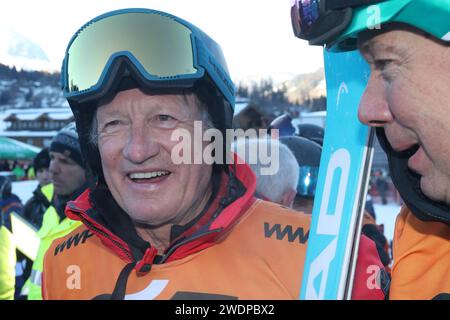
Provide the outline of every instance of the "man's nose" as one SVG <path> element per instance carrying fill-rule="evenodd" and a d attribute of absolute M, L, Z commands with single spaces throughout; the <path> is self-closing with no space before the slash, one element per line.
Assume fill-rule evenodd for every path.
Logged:
<path fill-rule="evenodd" d="M 49 176 L 51 177 L 56 174 L 60 171 L 59 165 L 58 165 L 56 160 L 51 160 L 49 167 Z"/>
<path fill-rule="evenodd" d="M 125 158 L 133 163 L 142 163 L 148 159 L 158 154 L 159 150 L 159 144 L 155 141 L 152 133 L 149 127 L 145 126 L 135 126 L 130 129 L 129 137 L 123 150 L 123 154 Z"/>
<path fill-rule="evenodd" d="M 365 124 L 374 127 L 381 127 L 393 121 L 393 116 L 390 110 L 386 97 L 386 85 L 383 80 L 379 78 L 381 76 L 371 76 L 364 93 L 361 99 L 358 111 L 358 116 L 360 121 Z"/>

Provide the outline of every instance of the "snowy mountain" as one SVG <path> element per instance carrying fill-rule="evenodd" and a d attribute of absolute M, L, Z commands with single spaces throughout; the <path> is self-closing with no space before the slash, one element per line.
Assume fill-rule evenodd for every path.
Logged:
<path fill-rule="evenodd" d="M 307 100 L 314 99 L 326 96 L 326 84 L 325 80 L 324 69 L 322 68 L 312 73 L 302 74 L 296 76 L 289 80 L 284 82 L 283 84 L 287 89 L 287 96 L 289 101 L 293 102 L 297 101 L 301 103 Z"/>
<path fill-rule="evenodd" d="M 6 27 L 0 27 L 0 63 L 10 66 L 15 66 L 17 70 L 39 71 L 56 72 L 56 68 L 51 64 L 44 50 L 37 44 L 25 36 Z"/>

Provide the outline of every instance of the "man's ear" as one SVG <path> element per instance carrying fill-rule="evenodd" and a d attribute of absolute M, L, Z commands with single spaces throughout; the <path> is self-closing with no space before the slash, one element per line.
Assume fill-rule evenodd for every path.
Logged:
<path fill-rule="evenodd" d="M 296 195 L 296 190 L 289 189 L 283 193 L 281 198 L 281 202 L 280 204 L 286 207 L 291 208 L 293 207 L 293 203 Z"/>

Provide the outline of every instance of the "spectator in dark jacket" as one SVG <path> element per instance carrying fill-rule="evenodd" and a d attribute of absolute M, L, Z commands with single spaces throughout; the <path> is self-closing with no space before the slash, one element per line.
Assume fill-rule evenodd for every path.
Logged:
<path fill-rule="evenodd" d="M 387 204 L 387 198 L 386 196 L 389 186 L 381 170 L 376 172 L 376 178 L 375 182 L 376 186 L 381 198 L 382 202 L 383 205 Z"/>
<path fill-rule="evenodd" d="M 3 225 L 8 231 L 13 231 L 11 223 L 11 216 L 13 212 L 21 216 L 23 208 L 20 198 L 16 195 L 12 193 L 12 184 L 8 177 L 0 176 L 0 206 L 1 220 L 0 226 Z M 14 299 L 18 296 L 16 295 L 20 290 L 21 286 L 20 277 L 16 273 L 15 282 L 15 290 Z M 17 252 L 17 261 L 22 261 L 24 258 L 21 253 Z M 12 236 L 10 235 L 6 241 L 12 241 Z M 13 242 L 5 244 L 11 246 Z M 13 246 L 9 248 L 13 251 Z M 0 246 L 3 246 L 3 243 L 0 243 Z M 16 259 L 14 259 L 15 264 Z M 7 278 L 10 279 L 10 276 Z"/>
<path fill-rule="evenodd" d="M 25 205 L 23 215 L 32 225 L 38 229 L 40 228 L 42 224 L 43 214 L 51 204 L 52 193 L 50 194 L 45 194 L 41 188 L 51 183 L 49 169 L 50 161 L 50 157 L 48 149 L 43 149 L 35 158 L 33 161 L 33 165 L 36 175 L 39 184 L 35 190 L 34 190 L 32 198 L 29 199 Z"/>
<path fill-rule="evenodd" d="M 9 164 L 7 160 L 2 160 L 0 163 L 0 171 L 10 171 Z"/>

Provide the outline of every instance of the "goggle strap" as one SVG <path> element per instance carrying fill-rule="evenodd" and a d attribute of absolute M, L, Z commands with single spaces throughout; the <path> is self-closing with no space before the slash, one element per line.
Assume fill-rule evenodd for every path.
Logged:
<path fill-rule="evenodd" d="M 347 8 L 351 8 L 355 7 L 364 6 L 376 3 L 382 2 L 384 0 L 326 0 L 326 10 L 335 10 Z"/>
<path fill-rule="evenodd" d="M 312 30 L 308 40 L 309 40 L 310 45 L 322 45 L 326 42 L 331 38 L 345 29 L 350 22 L 352 17 L 352 10 L 348 9 L 349 10 L 336 11 L 333 13 L 328 12 L 328 13 L 320 17 L 315 23 L 315 28 Z M 341 21 L 341 23 L 338 22 Z"/>
<path fill-rule="evenodd" d="M 200 41 L 195 36 L 195 42 L 197 53 L 198 59 L 197 63 L 205 69 L 216 85 L 219 90 L 232 106 L 234 106 L 234 93 L 235 89 L 233 84 L 229 82 L 226 75 L 227 73 L 222 67 L 213 60 L 208 58 L 211 54 L 210 50 Z"/>

